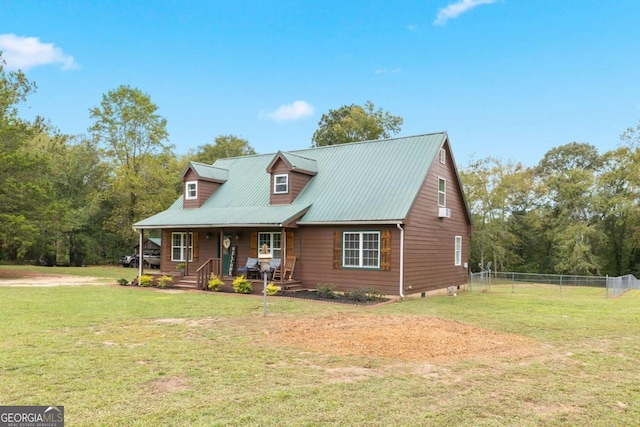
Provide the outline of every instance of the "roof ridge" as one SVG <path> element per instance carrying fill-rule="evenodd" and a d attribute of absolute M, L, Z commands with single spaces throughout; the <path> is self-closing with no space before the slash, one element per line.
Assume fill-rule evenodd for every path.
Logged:
<path fill-rule="evenodd" d="M 345 143 L 334 144 L 330 145 L 326 145 L 318 147 L 312 147 L 314 146 L 308 148 L 295 150 L 296 151 L 306 151 L 310 150 L 323 149 L 335 147 L 340 147 L 351 146 L 359 144 L 375 143 L 384 142 L 389 142 L 397 140 L 405 139 L 409 139 L 429 136 L 438 135 L 447 135 L 447 131 L 439 131 L 437 132 L 432 132 L 420 134 L 404 136 L 399 136 L 388 138 L 357 141 L 353 141 Z"/>
<path fill-rule="evenodd" d="M 292 151 L 277 151 L 285 154 L 289 154 L 303 159 L 313 161 L 314 161 L 315 163 L 316 159 L 311 158 L 299 155 L 300 154 L 295 153 Z"/>

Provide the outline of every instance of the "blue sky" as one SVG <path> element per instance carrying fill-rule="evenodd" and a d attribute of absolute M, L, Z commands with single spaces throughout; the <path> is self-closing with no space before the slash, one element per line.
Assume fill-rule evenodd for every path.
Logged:
<path fill-rule="evenodd" d="M 260 154 L 308 147 L 322 114 L 346 104 L 371 102 L 405 120 L 400 136 L 448 131 L 457 163 L 464 166 L 472 158 L 491 156 L 533 165 L 551 148 L 575 141 L 591 143 L 602 152 L 617 147 L 621 132 L 637 125 L 640 118 L 640 1 L 634 0 L 505 0 L 307 1 L 19 1 L 0 0 L 0 47 L 10 68 L 21 68 L 39 88 L 23 108 L 25 117 L 44 116 L 63 133 L 82 135 L 91 124 L 88 109 L 99 104 L 103 94 L 125 83 L 148 94 L 168 121 L 170 140 L 180 155 L 225 133 L 244 137 Z"/>

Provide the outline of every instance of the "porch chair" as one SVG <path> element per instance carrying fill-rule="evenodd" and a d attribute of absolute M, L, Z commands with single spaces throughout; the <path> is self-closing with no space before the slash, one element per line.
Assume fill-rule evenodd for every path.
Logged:
<path fill-rule="evenodd" d="M 245 276 L 245 278 L 249 279 L 255 274 L 259 273 L 258 258 L 249 257 L 244 267 L 237 267 L 237 273 Z"/>
<path fill-rule="evenodd" d="M 278 279 L 281 281 L 285 279 L 288 273 L 288 280 L 292 280 L 292 276 L 294 271 L 296 260 L 296 256 L 287 256 L 285 263 L 281 267 L 274 271 L 273 276 L 273 280 Z"/>
<path fill-rule="evenodd" d="M 272 279 L 275 272 L 275 271 L 280 269 L 281 265 L 281 258 L 273 258 L 271 261 L 270 266 L 270 270 L 269 272 Z"/>

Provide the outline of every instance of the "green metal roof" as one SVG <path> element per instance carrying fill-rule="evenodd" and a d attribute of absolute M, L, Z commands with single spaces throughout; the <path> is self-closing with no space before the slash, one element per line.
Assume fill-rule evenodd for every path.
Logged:
<path fill-rule="evenodd" d="M 228 170 L 205 164 L 191 161 L 188 165 L 187 170 L 190 166 L 198 176 L 205 179 L 222 182 L 226 181 L 228 177 Z"/>
<path fill-rule="evenodd" d="M 134 224 L 135 228 L 159 228 L 173 226 L 201 226 L 225 225 L 242 226 L 264 224 L 280 225 L 303 214 L 298 224 L 363 222 L 399 222 L 406 218 L 434 160 L 448 136 L 444 132 L 416 136 L 345 144 L 291 151 L 282 154 L 291 162 L 308 171 L 311 166 L 315 166 L 317 171 L 291 205 L 270 205 L 270 174 L 265 171 L 274 158 L 274 154 L 247 156 L 217 160 L 211 168 L 228 171 L 227 179 L 200 208 L 182 209 L 182 197 L 165 211 Z"/>
<path fill-rule="evenodd" d="M 283 156 L 289 163 L 292 167 L 294 169 L 315 174 L 318 172 L 317 163 L 314 159 L 304 157 L 294 154 L 291 152 L 280 152 Z"/>
<path fill-rule="evenodd" d="M 281 226 L 301 215 L 308 206 L 292 205 L 274 205 L 272 206 L 237 207 L 196 208 L 188 209 L 169 209 L 139 222 L 133 226 L 137 228 L 159 228 L 175 226 L 186 227 L 193 227 L 244 226 L 262 225 L 267 226 Z"/>

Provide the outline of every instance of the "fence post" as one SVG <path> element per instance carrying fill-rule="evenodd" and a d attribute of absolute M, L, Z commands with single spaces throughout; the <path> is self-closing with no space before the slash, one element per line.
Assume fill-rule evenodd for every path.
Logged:
<path fill-rule="evenodd" d="M 516 273 L 512 272 L 512 293 L 514 293 L 514 288 L 515 274 Z"/>
<path fill-rule="evenodd" d="M 560 275 L 560 293 L 562 293 L 562 289 L 563 277 L 564 276 Z"/>

